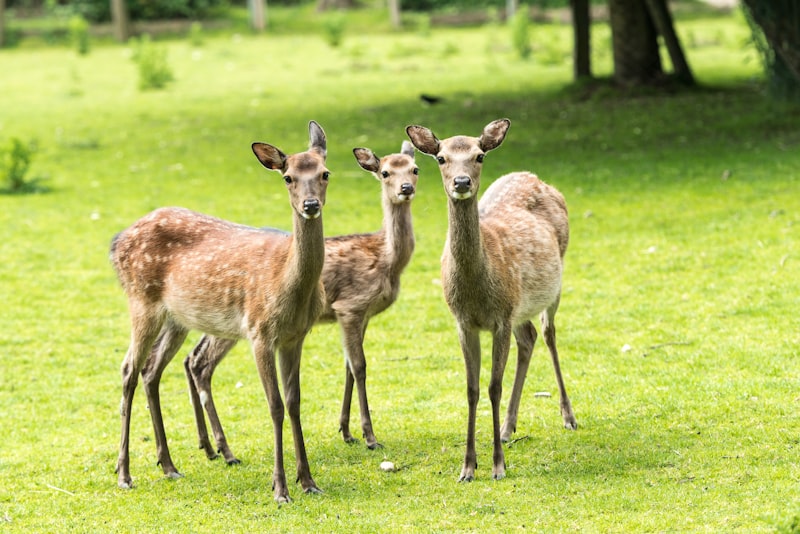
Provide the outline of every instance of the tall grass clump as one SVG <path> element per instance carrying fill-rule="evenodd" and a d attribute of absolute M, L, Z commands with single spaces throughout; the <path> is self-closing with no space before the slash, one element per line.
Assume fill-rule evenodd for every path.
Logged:
<path fill-rule="evenodd" d="M 142 90 L 149 90 L 162 89 L 170 82 L 174 80 L 174 76 L 171 68 L 168 62 L 166 49 L 153 43 L 149 35 L 144 34 L 137 40 L 131 40 L 133 51 L 132 59 L 138 65 L 139 79 L 139 88 Z"/>
<path fill-rule="evenodd" d="M 329 46 L 336 48 L 340 46 L 343 40 L 346 27 L 346 19 L 344 15 L 340 13 L 334 13 L 325 17 L 322 24 L 323 32 L 326 41 Z"/>
<path fill-rule="evenodd" d="M 71 44 L 79 55 L 87 55 L 90 50 L 89 23 L 82 15 L 75 15 L 69 19 L 69 35 Z"/>
<path fill-rule="evenodd" d="M 16 137 L 12 137 L 4 146 L 0 146 L 0 183 L 4 192 L 11 193 L 18 193 L 31 192 L 36 190 L 36 184 L 37 180 L 28 178 L 27 175 L 37 146 L 32 142 L 26 143 Z"/>

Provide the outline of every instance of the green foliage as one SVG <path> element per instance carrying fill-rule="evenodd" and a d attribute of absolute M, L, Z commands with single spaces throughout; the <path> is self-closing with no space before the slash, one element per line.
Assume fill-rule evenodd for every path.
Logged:
<path fill-rule="evenodd" d="M 531 48 L 529 30 L 530 24 L 529 22 L 528 7 L 523 4 L 518 9 L 509 22 L 511 30 L 511 38 L 513 47 L 521 59 L 529 59 L 531 52 Z"/>
<path fill-rule="evenodd" d="M 572 78 L 571 65 L 519 61 L 507 38 L 490 29 L 433 29 L 429 38 L 395 32 L 349 33 L 345 47 L 360 46 L 358 59 L 305 36 L 208 36 L 201 54 L 184 39 L 162 43 L 174 64 L 175 80 L 166 92 L 133 91 L 136 73 L 118 45 L 97 47 L 78 63 L 71 48 L 15 50 L 0 54 L 2 96 L 0 124 L 22 139 L 45 138 L 31 170 L 51 175 L 57 195 L 0 196 L 0 386 L 0 416 L 6 444 L 0 451 L 0 522 L 8 532 L 772 532 L 800 511 L 798 435 L 800 225 L 798 109 L 765 100 L 758 65 L 745 63 L 741 41 L 749 31 L 743 20 L 725 18 L 688 21 L 680 26 L 710 45 L 694 49 L 690 58 L 703 90 L 622 96 L 610 86 L 564 90 Z M 271 500 L 272 428 L 264 393 L 246 343 L 239 343 L 214 374 L 215 396 L 231 445 L 243 463 L 235 467 L 208 461 L 198 448 L 181 360 L 199 336 L 194 332 L 163 375 L 161 398 L 172 457 L 186 478 L 166 481 L 158 467 L 144 387 L 137 388 L 131 430 L 132 491 L 117 490 L 114 471 L 119 441 L 120 368 L 131 333 L 126 302 L 107 257 L 111 236 L 156 207 L 178 205 L 251 226 L 290 227 L 291 213 L 280 174 L 262 169 L 249 148 L 253 141 L 272 142 L 288 153 L 307 148 L 307 120 L 317 119 L 328 134 L 328 167 L 332 172 L 324 215 L 326 236 L 376 230 L 381 225 L 379 183 L 356 165 L 351 148 L 366 145 L 381 155 L 399 150 L 407 123 L 429 125 L 440 138 L 457 134 L 477 135 L 491 119 L 508 116 L 513 124 L 504 144 L 486 156 L 482 188 L 507 171 L 530 169 L 565 193 L 572 229 L 557 324 L 562 369 L 580 427 L 576 432 L 562 431 L 552 368 L 542 339 L 533 352 L 514 442 L 506 446 L 507 479 L 491 480 L 491 410 L 487 396 L 490 339 L 484 334 L 481 397 L 478 407 L 478 479 L 458 485 L 466 425 L 464 368 L 453 320 L 437 283 L 447 224 L 447 204 L 435 159 L 419 154 L 420 182 L 412 209 L 417 241 L 396 305 L 371 321 L 366 335 L 370 404 L 381 451 L 345 445 L 337 432 L 344 372 L 338 326 L 320 324 L 307 336 L 301 368 L 303 425 L 312 473 L 325 495 L 305 495 L 293 484 L 292 503 L 279 507 Z M 79 66 L 84 93 L 65 98 L 74 64 Z M 294 478 L 294 453 L 287 421 L 284 427 L 287 476 Z M 512 349 L 503 386 L 505 409 L 517 360 Z M 610 75 L 610 57 L 599 55 L 595 73 Z M 419 102 L 421 91 L 443 97 L 435 106 Z M 599 24 L 592 37 L 607 45 L 608 29 Z M 388 474 L 377 467 L 386 458 L 401 468 Z M 569 26 L 561 26 L 560 43 L 569 43 Z"/>
<path fill-rule="evenodd" d="M 336 48 L 341 45 L 347 25 L 347 19 L 345 15 L 338 11 L 337 11 L 324 15 L 322 24 L 323 32 L 326 41 L 329 46 Z"/>
<path fill-rule="evenodd" d="M 130 0 L 126 2 L 129 10 L 129 14 L 132 20 L 189 19 L 195 19 L 204 18 L 225 7 L 229 4 L 228 0 Z M 110 2 L 106 0 L 72 0 L 71 7 L 91 22 L 106 22 L 110 20 Z"/>
<path fill-rule="evenodd" d="M 800 100 L 800 82 L 781 56 L 775 52 L 773 45 L 767 39 L 762 29 L 755 20 L 749 6 L 745 3 L 742 8 L 752 33 L 749 43 L 757 52 L 767 78 L 769 91 L 775 97 L 786 100 Z M 779 3 L 774 5 L 768 2 L 763 2 L 760 8 L 765 12 L 761 15 L 765 20 L 772 21 L 777 25 L 777 20 L 788 18 L 793 21 L 785 24 L 797 28 L 800 23 L 800 12 L 794 4 Z M 800 43 L 782 43 L 782 46 L 796 46 Z"/>
<path fill-rule="evenodd" d="M 139 89 L 146 90 L 162 89 L 170 82 L 174 80 L 174 76 L 168 61 L 166 47 L 155 44 L 152 40 L 149 35 L 145 34 L 138 39 L 131 39 L 130 44 L 133 50 L 132 59 L 137 65 L 139 76 Z"/>
<path fill-rule="evenodd" d="M 204 42 L 203 30 L 202 23 L 198 21 L 194 21 L 190 26 L 189 40 L 192 46 L 197 47 L 201 47 Z"/>
<path fill-rule="evenodd" d="M 27 177 L 30 166 L 36 151 L 36 144 L 32 142 L 26 143 L 16 137 L 12 137 L 4 146 L 0 146 L 0 184 L 2 184 L 2 191 L 8 193 L 18 193 L 33 192 L 38 190 L 38 180 L 32 180 Z"/>
<path fill-rule="evenodd" d="M 75 15 L 70 18 L 69 23 L 69 29 L 70 39 L 74 47 L 79 55 L 87 55 L 90 50 L 90 46 L 89 25 L 85 18 L 79 15 Z"/>

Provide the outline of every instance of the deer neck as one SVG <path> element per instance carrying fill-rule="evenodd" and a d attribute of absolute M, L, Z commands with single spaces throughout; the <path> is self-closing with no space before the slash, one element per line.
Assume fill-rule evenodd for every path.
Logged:
<path fill-rule="evenodd" d="M 286 270 L 284 274 L 284 283 L 288 291 L 300 297 L 304 295 L 309 296 L 318 288 L 318 284 L 324 261 L 324 242 L 322 217 L 307 220 L 294 213 L 293 226 L 293 238 L 291 242 Z"/>
<path fill-rule="evenodd" d="M 414 249 L 415 241 L 410 207 L 410 203 L 395 204 L 384 198 L 383 205 L 383 221 L 382 232 L 385 237 L 385 247 L 384 254 L 390 259 L 394 273 L 399 274 L 409 262 Z"/>
<path fill-rule="evenodd" d="M 477 197 L 474 196 L 468 199 L 460 200 L 449 199 L 448 208 L 448 218 L 449 218 L 446 256 L 449 255 L 448 268 L 450 272 L 447 276 L 458 278 L 473 287 L 483 287 L 481 281 L 486 277 L 487 269 L 482 237 L 480 227 Z"/>

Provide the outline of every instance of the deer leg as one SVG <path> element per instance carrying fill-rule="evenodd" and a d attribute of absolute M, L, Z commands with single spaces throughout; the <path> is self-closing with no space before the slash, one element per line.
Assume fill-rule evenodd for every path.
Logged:
<path fill-rule="evenodd" d="M 211 380 L 216 367 L 236 344 L 238 340 L 217 338 L 213 336 L 205 335 L 187 357 L 185 363 L 194 408 L 200 448 L 204 450 L 209 459 L 215 459 L 218 452 L 222 454 L 227 464 L 232 465 L 241 463 L 229 448 L 213 399 L 211 388 Z M 216 453 L 211 446 L 205 424 L 203 409 L 206 411 L 217 446 Z"/>
<path fill-rule="evenodd" d="M 254 339 L 252 343 L 256 364 L 269 407 L 273 424 L 274 438 L 274 455 L 273 488 L 275 502 L 285 503 L 290 501 L 284 468 L 283 447 L 283 435 L 284 405 L 280 395 L 278 383 L 274 350 L 264 340 Z"/>
<path fill-rule="evenodd" d="M 477 462 L 475 442 L 475 430 L 477 406 L 480 395 L 480 347 L 479 332 L 475 330 L 467 330 L 458 324 L 459 338 L 465 363 L 467 383 L 468 419 L 465 458 L 458 482 L 470 482 L 474 479 Z"/>
<path fill-rule="evenodd" d="M 322 493 L 312 478 L 306 452 L 300 417 L 300 364 L 303 339 L 295 345 L 282 348 L 280 352 L 282 380 L 285 394 L 287 411 L 289 415 L 293 434 L 297 468 L 297 479 L 300 483 L 305 493 Z"/>
<path fill-rule="evenodd" d="M 339 317 L 348 368 L 351 373 L 357 389 L 361 419 L 362 433 L 368 448 L 373 449 L 381 447 L 374 435 L 366 391 L 366 360 L 363 348 L 363 340 L 367 324 L 362 317 L 352 316 L 350 317 Z M 340 421 L 345 421 L 347 415 L 347 426 L 349 426 L 349 406 L 346 414 L 344 409 Z M 347 394 L 347 382 L 345 391 Z M 352 386 L 350 390 L 352 395 Z"/>
<path fill-rule="evenodd" d="M 356 443 L 358 440 L 352 436 L 349 428 L 349 424 L 354 380 L 349 364 L 349 360 L 346 355 L 345 364 L 345 381 L 339 429 L 345 443 Z"/>
<path fill-rule="evenodd" d="M 493 468 L 492 475 L 494 480 L 499 480 L 505 477 L 505 465 L 500 428 L 500 409 L 503 385 L 503 378 L 510 348 L 511 327 L 500 326 L 493 333 L 492 361 L 490 381 L 488 391 L 492 409 L 493 433 Z"/>
<path fill-rule="evenodd" d="M 556 300 L 556 302 L 541 314 L 541 319 L 545 341 L 550 353 L 555 373 L 560 395 L 560 409 L 565 428 L 572 430 L 577 429 L 578 425 L 569 400 L 561 373 L 556 343 L 556 330 L 554 322 L 554 318 L 560 301 Z"/>
<path fill-rule="evenodd" d="M 175 467 L 170 455 L 161 411 L 159 387 L 163 371 L 180 348 L 189 331 L 169 320 L 163 328 L 161 334 L 156 342 L 141 374 L 155 435 L 158 462 L 167 478 L 178 478 L 182 476 Z"/>
<path fill-rule="evenodd" d="M 131 300 L 129 307 L 131 312 L 131 341 L 121 367 L 122 381 L 122 398 L 120 407 L 121 425 L 121 433 L 119 453 L 116 469 L 118 476 L 118 487 L 125 489 L 129 489 L 133 487 L 132 479 L 129 468 L 129 448 L 130 422 L 132 403 L 139 376 L 159 332 L 163 317 L 148 315 L 145 307 Z"/>
<path fill-rule="evenodd" d="M 514 336 L 516 340 L 518 357 L 514 383 L 507 410 L 506 418 L 501 428 L 501 441 L 508 442 L 511 436 L 516 430 L 519 406 L 524 385 L 531 358 L 532 353 L 537 336 L 537 332 L 529 320 L 514 329 Z"/>

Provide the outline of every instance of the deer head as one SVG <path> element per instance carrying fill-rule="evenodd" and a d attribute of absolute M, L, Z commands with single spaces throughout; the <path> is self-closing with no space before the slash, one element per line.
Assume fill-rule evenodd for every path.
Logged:
<path fill-rule="evenodd" d="M 431 130 L 422 126 L 412 125 L 407 127 L 406 131 L 414 146 L 422 152 L 436 158 L 439 164 L 445 190 L 449 197 L 455 201 L 467 199 L 476 195 L 479 190 L 482 165 L 486 153 L 498 147 L 503 141 L 510 126 L 509 119 L 499 119 L 487 124 L 480 137 L 456 136 L 440 141 Z"/>
<path fill-rule="evenodd" d="M 289 194 L 291 204 L 296 213 L 305 219 L 315 219 L 319 217 L 326 200 L 326 191 L 330 173 L 325 165 L 327 151 L 325 134 L 320 125 L 314 121 L 309 121 L 309 150 L 288 156 L 275 146 L 264 143 L 252 143 L 252 150 L 262 165 L 268 169 L 281 172 Z"/>
<path fill-rule="evenodd" d="M 403 141 L 400 154 L 393 154 L 380 158 L 367 148 L 354 148 L 353 151 L 357 161 L 362 168 L 372 173 L 382 184 L 384 191 L 384 198 L 388 198 L 392 204 L 399 204 L 410 202 L 415 195 L 418 171 L 414 158 L 414 146 L 407 141 Z"/>

